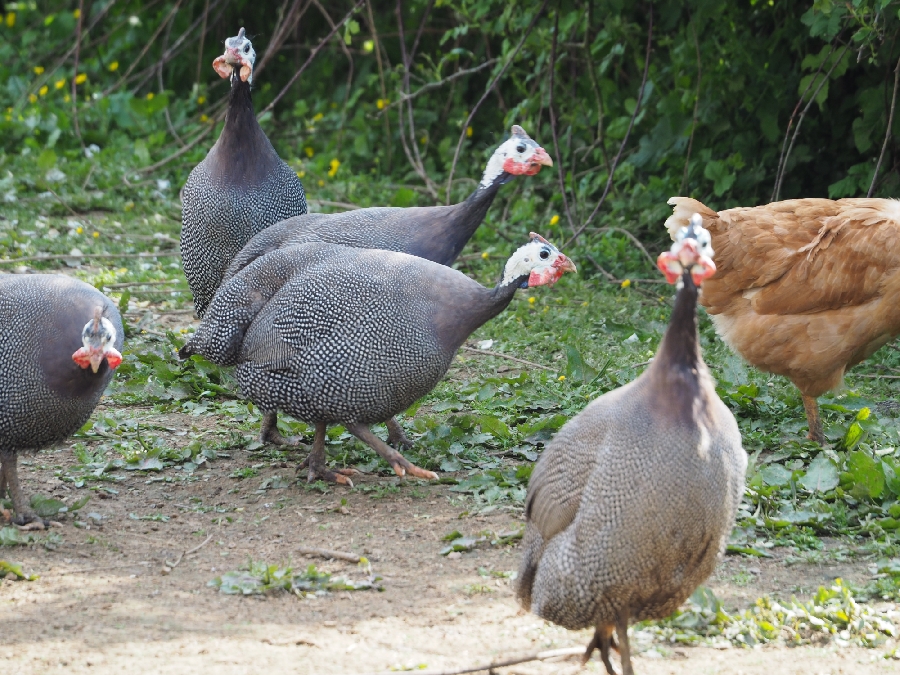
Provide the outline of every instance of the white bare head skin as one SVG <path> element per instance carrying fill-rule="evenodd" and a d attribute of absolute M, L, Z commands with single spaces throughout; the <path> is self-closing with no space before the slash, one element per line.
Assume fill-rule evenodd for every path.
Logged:
<path fill-rule="evenodd" d="M 256 55 L 251 42 L 245 35 L 245 29 L 241 27 L 237 36 L 225 39 L 225 53 L 214 60 L 213 67 L 222 78 L 229 78 L 235 69 L 238 69 L 240 79 L 245 82 L 252 83 L 252 76 Z"/>
<path fill-rule="evenodd" d="M 491 186 L 506 173 L 510 176 L 523 175 L 534 175 L 538 173 L 542 166 L 553 166 L 552 160 L 545 150 L 532 139 L 527 134 L 519 125 L 513 125 L 510 138 L 500 145 L 495 151 L 488 162 L 480 184 L 481 189 Z"/>
<path fill-rule="evenodd" d="M 527 275 L 528 279 L 522 286 L 523 288 L 555 283 L 566 271 L 577 272 L 574 264 L 552 244 L 538 234 L 531 233 L 532 240 L 515 251 L 506 263 L 501 285 L 504 286 Z"/>
<path fill-rule="evenodd" d="M 117 334 L 115 327 L 107 318 L 102 316 L 102 310 L 99 306 L 94 312 L 94 316 L 84 327 L 82 333 L 82 347 L 73 354 L 73 360 L 82 368 L 91 368 L 92 372 L 97 373 L 103 360 L 106 358 L 111 368 L 116 368 L 121 362 L 122 356 L 114 346 Z"/>

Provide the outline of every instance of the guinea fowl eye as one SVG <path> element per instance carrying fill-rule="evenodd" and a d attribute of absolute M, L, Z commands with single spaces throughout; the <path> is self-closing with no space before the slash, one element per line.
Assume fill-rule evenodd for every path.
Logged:
<path fill-rule="evenodd" d="M 243 53 L 248 53 L 250 48 L 249 45 L 245 45 L 243 51 L 245 52 Z"/>
<path fill-rule="evenodd" d="M 521 154 L 522 153 L 524 153 L 525 149 L 526 149 L 524 145 L 521 144 L 516 147 L 516 151 Z"/>
<path fill-rule="evenodd" d="M 539 254 L 541 259 L 546 259 L 548 258 L 550 254 L 548 250 L 544 249 Z"/>

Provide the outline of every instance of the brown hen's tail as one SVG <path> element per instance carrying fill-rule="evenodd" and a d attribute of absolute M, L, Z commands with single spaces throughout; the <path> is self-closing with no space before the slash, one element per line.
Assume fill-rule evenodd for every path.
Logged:
<path fill-rule="evenodd" d="M 689 226 L 691 216 L 695 213 L 701 214 L 703 221 L 703 226 L 709 230 L 712 221 L 718 219 L 718 214 L 697 200 L 687 197 L 671 197 L 667 203 L 673 207 L 673 214 L 665 221 L 665 225 L 673 241 L 681 228 Z"/>

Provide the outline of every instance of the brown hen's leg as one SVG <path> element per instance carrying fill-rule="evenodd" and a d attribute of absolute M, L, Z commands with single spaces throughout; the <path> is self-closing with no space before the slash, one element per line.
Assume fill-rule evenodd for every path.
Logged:
<path fill-rule="evenodd" d="M 359 473 L 356 469 L 339 469 L 335 471 L 328 469 L 326 464 L 325 445 L 326 423 L 316 423 L 315 435 L 312 449 L 309 455 L 298 467 L 298 471 L 304 468 L 308 468 L 308 482 L 312 483 L 319 480 L 347 485 L 352 488 L 353 484 L 348 476 Z"/>
<path fill-rule="evenodd" d="M 6 451 L 0 451 L 0 464 L 16 514 L 13 523 L 23 525 L 35 521 L 41 521 L 45 526 L 49 526 L 49 521 L 37 516 L 28 508 L 26 500 L 19 483 L 17 472 L 17 453 Z"/>
<path fill-rule="evenodd" d="M 437 474 L 414 465 L 407 460 L 398 452 L 389 446 L 377 436 L 365 425 L 357 423 L 350 423 L 345 425 L 348 431 L 375 450 L 378 454 L 388 462 L 398 476 L 402 477 L 406 474 L 420 478 L 437 479 Z"/>
<path fill-rule="evenodd" d="M 299 445 L 299 437 L 291 437 L 285 438 L 280 432 L 277 427 L 277 411 L 268 411 L 263 414 L 260 430 L 259 442 L 280 446 L 286 445 L 291 446 Z"/>
<path fill-rule="evenodd" d="M 802 398 L 808 421 L 809 432 L 807 438 L 821 444 L 825 442 L 825 438 L 817 401 L 816 397 L 802 395 Z"/>
<path fill-rule="evenodd" d="M 388 437 L 387 441 L 389 445 L 398 450 L 409 449 L 413 447 L 413 443 L 405 434 L 403 429 L 396 419 L 392 417 L 385 423 L 388 433 Z"/>
<path fill-rule="evenodd" d="M 630 648 L 627 631 L 628 631 L 629 613 L 627 609 L 622 609 L 619 614 L 616 621 L 616 632 L 618 640 L 620 657 L 622 668 L 622 675 L 634 675 L 630 657 Z"/>
<path fill-rule="evenodd" d="M 614 625 L 608 624 L 597 626 L 593 638 L 589 644 L 582 659 L 582 665 L 586 664 L 590 659 L 594 649 L 599 649 L 601 658 L 608 675 L 619 675 L 610 659 L 610 649 L 616 647 L 612 639 Z"/>

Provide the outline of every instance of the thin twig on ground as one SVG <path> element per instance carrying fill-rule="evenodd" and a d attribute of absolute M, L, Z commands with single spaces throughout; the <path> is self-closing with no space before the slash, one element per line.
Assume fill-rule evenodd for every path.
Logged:
<path fill-rule="evenodd" d="M 354 563 L 358 563 L 362 561 L 362 556 L 351 553 L 320 548 L 306 547 L 300 547 L 294 550 L 297 554 L 328 559 L 336 559 Z"/>
<path fill-rule="evenodd" d="M 891 380 L 900 379 L 900 375 L 890 375 L 872 374 L 852 373 L 848 374 L 858 377 L 874 379 L 887 379 Z"/>
<path fill-rule="evenodd" d="M 364 208 L 356 204 L 344 202 L 314 199 L 308 199 L 308 204 L 319 206 L 327 206 L 346 209 L 344 210 L 355 210 Z"/>
<path fill-rule="evenodd" d="M 176 257 L 180 257 L 180 252 L 174 251 L 163 251 L 156 253 L 137 253 L 105 254 L 81 254 L 39 255 L 0 260 L 0 264 L 8 264 L 26 262 L 51 261 L 57 260 L 80 259 L 104 259 L 137 258 Z"/>
<path fill-rule="evenodd" d="M 211 533 L 202 543 L 189 550 L 182 552 L 175 561 L 164 560 L 164 561 L 167 566 L 172 569 L 178 566 L 183 559 L 184 558 L 197 552 L 209 543 L 213 539 L 213 535 Z"/>
<path fill-rule="evenodd" d="M 150 565 L 150 561 L 139 561 L 139 562 L 97 567 L 63 571 L 54 574 L 61 576 L 74 574 L 91 573 L 101 571 L 116 569 L 130 568 L 138 566 L 146 566 Z"/>
<path fill-rule="evenodd" d="M 540 369 L 555 373 L 557 370 L 546 366 L 502 353 L 468 346 L 469 345 L 464 345 L 462 348 L 467 351 L 484 355 L 502 358 Z"/>
<path fill-rule="evenodd" d="M 625 235 L 639 248 L 654 267 L 656 266 L 656 260 L 652 257 L 644 246 L 637 237 L 627 230 L 622 228 L 614 227 L 602 227 L 600 228 L 591 228 L 589 231 L 596 233 L 613 232 L 617 232 Z"/>
<path fill-rule="evenodd" d="M 567 248 L 574 242 L 593 220 L 610 192 L 615 172 L 620 161 L 641 107 L 648 76 L 653 34 L 653 5 L 650 4 L 648 20 L 648 33 L 645 56 L 644 70 L 636 104 L 628 126 L 616 156 L 613 161 L 606 185 L 597 204 L 592 212 L 579 229 L 561 248 Z"/>
<path fill-rule="evenodd" d="M 585 647 L 571 647 L 538 652 L 525 656 L 495 661 L 482 665 L 445 670 L 428 670 L 418 671 L 419 675 L 462 675 L 484 671 L 493 673 L 496 669 L 519 664 L 536 661 L 541 661 L 563 657 L 583 655 L 585 651 Z M 364 675 L 381 675 L 374 673 L 368 673 Z"/>

